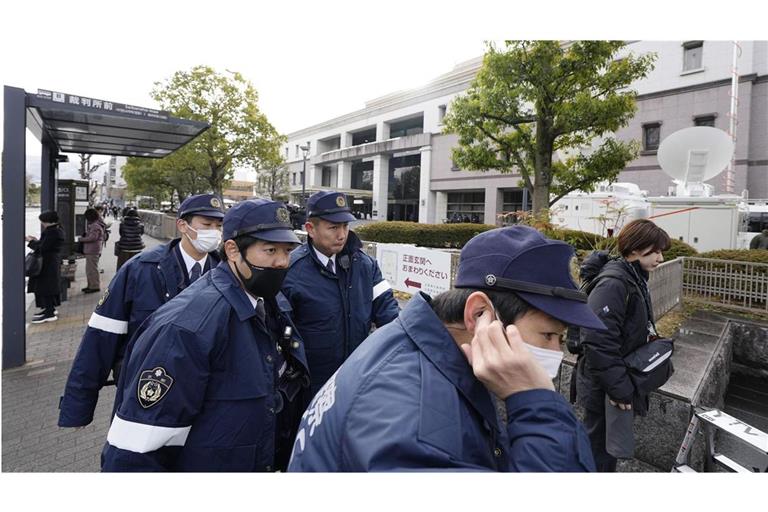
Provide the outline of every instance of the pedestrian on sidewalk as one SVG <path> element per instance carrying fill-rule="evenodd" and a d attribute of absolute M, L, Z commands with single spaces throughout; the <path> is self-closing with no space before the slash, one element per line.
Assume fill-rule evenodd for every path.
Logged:
<path fill-rule="evenodd" d="M 86 231 L 85 235 L 80 237 L 78 241 L 83 242 L 83 251 L 86 261 L 86 270 L 87 286 L 81 290 L 85 293 L 94 293 L 100 291 L 100 278 L 98 266 L 105 235 L 103 224 L 97 211 L 92 208 L 88 208 L 84 214 L 86 221 Z"/>
<path fill-rule="evenodd" d="M 27 292 L 35 294 L 36 306 L 42 310 L 33 316 L 32 324 L 56 321 L 57 317 L 56 307 L 60 305 L 60 275 L 61 257 L 60 252 L 65 240 L 65 235 L 59 223 L 59 218 L 56 211 L 47 211 L 42 213 L 38 217 L 42 224 L 41 236 L 39 240 L 33 236 L 26 236 L 28 247 L 34 251 L 38 251 L 42 256 L 42 268 L 39 275 L 29 278 Z"/>
<path fill-rule="evenodd" d="M 288 211 L 282 202 L 261 199 L 244 201 L 229 210 L 224 219 L 224 244 L 221 254 L 223 262 L 149 317 L 135 334 L 134 346 L 118 386 L 123 396 L 109 432 L 102 458 L 104 471 L 248 471 L 273 471 L 286 468 L 296 426 L 302 413 L 309 384 L 304 348 L 290 319 L 288 302 L 278 293 L 289 264 L 289 252 L 300 243 L 292 230 Z"/>
<path fill-rule="evenodd" d="M 119 227 L 120 238 L 115 245 L 115 254 L 117 257 L 116 272 L 120 269 L 125 262 L 143 250 L 145 246 L 142 237 L 144 230 L 144 226 L 140 219 L 136 210 L 132 208 L 128 210 Z"/>
<path fill-rule="evenodd" d="M 128 342 L 145 319 L 159 307 L 170 300 L 211 268 L 219 263 L 217 251 L 221 238 L 221 224 L 224 212 L 219 198 L 211 194 L 189 196 L 180 206 L 176 226 L 182 236 L 144 252 L 124 263 L 117 272 L 90 319 L 71 369 L 60 405 L 59 427 L 83 427 L 92 422 L 99 392 L 112 372 L 112 384 L 118 381 L 123 360 L 129 356 Z M 114 406 L 119 406 L 119 392 Z"/>

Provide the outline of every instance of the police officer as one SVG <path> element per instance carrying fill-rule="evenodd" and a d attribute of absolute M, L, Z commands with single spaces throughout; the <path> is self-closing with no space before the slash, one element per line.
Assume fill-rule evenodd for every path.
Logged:
<path fill-rule="evenodd" d="M 87 425 L 92 421 L 100 390 L 106 383 L 111 370 L 114 383 L 118 380 L 120 366 L 126 354 L 128 341 L 144 320 L 160 306 L 175 296 L 201 275 L 219 263 L 219 256 L 215 252 L 221 242 L 221 224 L 224 214 L 220 199 L 213 194 L 189 196 L 180 206 L 176 225 L 181 237 L 142 253 L 126 262 L 117 272 L 90 319 L 72 366 L 60 404 L 59 427 L 78 427 Z M 115 404 L 119 404 L 119 389 Z"/>
<path fill-rule="evenodd" d="M 553 390 L 553 381 L 563 356 L 558 342 L 566 324 L 594 327 L 602 326 L 569 276 L 569 262 L 574 250 L 563 242 L 549 240 L 530 227 L 518 226 L 487 231 L 473 238 L 462 250 L 455 287 L 433 299 L 422 293 L 414 296 L 395 322 L 373 333 L 315 396 L 301 419 L 289 471 L 487 470 L 492 471 L 594 471 L 588 436 L 567 401 Z"/>
<path fill-rule="evenodd" d="M 307 243 L 291 253 L 291 266 L 282 290 L 292 305 L 296 323 L 306 344 L 306 350 L 312 376 L 311 393 L 315 393 L 351 353 L 369 335 L 372 323 L 379 327 L 397 318 L 399 309 L 389 284 L 382 276 L 377 261 L 363 252 L 360 240 L 349 228 L 348 223 L 354 219 L 344 194 L 331 191 L 322 191 L 310 196 L 307 205 L 307 220 L 305 227 L 308 234 Z"/>
<path fill-rule="evenodd" d="M 293 409 L 287 406 L 309 385 L 303 346 L 288 315 L 289 307 L 279 290 L 289 265 L 289 253 L 299 242 L 292 230 L 288 211 L 282 203 L 261 199 L 245 201 L 229 210 L 224 219 L 224 245 L 222 249 L 222 263 L 152 315 L 137 332 L 134 347 L 120 383 L 124 395 L 110 429 L 102 458 L 104 471 L 271 471 L 275 469 L 281 442 L 289 452 L 292 436 L 283 434 L 298 423 L 299 412 L 292 418 L 283 417 Z"/>

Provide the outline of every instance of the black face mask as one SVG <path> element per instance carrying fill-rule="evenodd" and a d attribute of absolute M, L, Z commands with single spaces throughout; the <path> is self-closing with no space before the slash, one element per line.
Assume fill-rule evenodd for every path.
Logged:
<path fill-rule="evenodd" d="M 235 269 L 245 288 L 253 295 L 267 299 L 271 299 L 275 297 L 279 291 L 289 269 L 285 269 L 262 267 L 258 267 L 249 263 L 246 258 L 241 256 L 243 260 L 250 269 L 252 274 L 250 278 L 245 278 L 239 270 L 236 264 Z"/>

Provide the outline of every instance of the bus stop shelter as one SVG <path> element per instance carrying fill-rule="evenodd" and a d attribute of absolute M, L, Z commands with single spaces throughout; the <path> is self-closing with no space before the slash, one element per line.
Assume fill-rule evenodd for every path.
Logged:
<path fill-rule="evenodd" d="M 62 153 L 78 153 L 117 156 L 161 158 L 170 154 L 190 141 L 210 127 L 207 123 L 174 118 L 166 112 L 109 101 L 46 90 L 29 93 L 20 88 L 4 86 L 4 128 L 2 162 L 2 195 L 3 209 L 2 226 L 3 246 L 2 369 L 17 367 L 26 364 L 24 259 L 25 255 L 26 131 L 28 127 L 41 143 L 41 211 L 56 210 L 58 171 L 58 164 L 65 159 Z"/>

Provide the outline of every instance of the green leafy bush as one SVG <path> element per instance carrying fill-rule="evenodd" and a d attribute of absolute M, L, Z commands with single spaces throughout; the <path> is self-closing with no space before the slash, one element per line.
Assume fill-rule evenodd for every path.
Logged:
<path fill-rule="evenodd" d="M 497 228 L 496 226 L 484 224 L 461 223 L 453 224 L 423 224 L 401 221 L 389 221 L 372 223 L 355 228 L 355 232 L 361 240 L 384 243 L 400 243 L 413 244 L 424 247 L 445 248 L 461 248 L 472 238 L 479 233 Z"/>
<path fill-rule="evenodd" d="M 590 251 L 595 249 L 606 239 L 600 235 L 582 231 L 568 229 L 550 228 L 543 231 L 544 236 L 552 239 L 564 241 L 573 246 L 575 250 L 581 250 Z"/>
<path fill-rule="evenodd" d="M 670 248 L 662 253 L 665 261 L 670 261 L 676 258 L 686 256 L 697 256 L 697 250 L 688 244 L 679 240 L 671 239 L 671 244 Z M 599 243 L 597 248 L 600 250 L 607 250 L 614 254 L 618 254 L 616 247 L 617 240 L 616 236 L 611 238 L 606 238 Z"/>
<path fill-rule="evenodd" d="M 768 264 L 768 251 L 764 250 L 756 250 L 743 249 L 739 250 L 716 250 L 703 253 L 696 257 L 704 258 L 728 260 L 758 263 L 764 263 Z"/>

